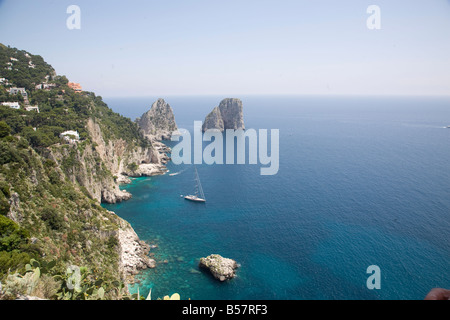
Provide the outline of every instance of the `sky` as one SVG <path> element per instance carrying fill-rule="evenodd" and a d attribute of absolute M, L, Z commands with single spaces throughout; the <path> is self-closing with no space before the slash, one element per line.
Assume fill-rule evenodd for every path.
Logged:
<path fill-rule="evenodd" d="M 450 95 L 450 0 L 300 0 L 292 1 L 282 0 L 172 1 L 56 0 L 0 0 L 0 43 L 41 55 L 61 75 L 66 75 L 71 81 L 80 83 L 84 89 L 105 97 L 188 95 L 310 94 L 339 95 Z M 80 7 L 80 29 L 69 29 L 66 23 L 71 14 L 66 11 L 71 4 Z M 369 5 L 377 5 L 380 10 L 380 29 L 368 29 L 367 22 L 373 14 L 366 12 Z"/>

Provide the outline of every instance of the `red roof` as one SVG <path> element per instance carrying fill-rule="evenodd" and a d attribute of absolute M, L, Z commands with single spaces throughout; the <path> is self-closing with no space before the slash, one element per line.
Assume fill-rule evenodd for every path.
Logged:
<path fill-rule="evenodd" d="M 69 82 L 68 85 L 71 88 L 76 91 L 82 91 L 82 88 L 80 84 L 78 83 Z"/>

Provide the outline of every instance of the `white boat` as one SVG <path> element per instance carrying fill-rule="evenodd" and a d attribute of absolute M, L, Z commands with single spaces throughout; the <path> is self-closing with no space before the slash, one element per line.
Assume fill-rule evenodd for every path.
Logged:
<path fill-rule="evenodd" d="M 206 202 L 206 200 L 198 197 L 198 196 L 193 195 L 189 195 L 184 197 L 186 198 L 184 199 L 196 202 Z"/>
<path fill-rule="evenodd" d="M 206 202 L 206 200 L 200 181 L 197 170 L 194 166 L 195 170 L 196 190 L 195 195 L 188 195 L 184 197 L 187 200 L 195 202 Z"/>

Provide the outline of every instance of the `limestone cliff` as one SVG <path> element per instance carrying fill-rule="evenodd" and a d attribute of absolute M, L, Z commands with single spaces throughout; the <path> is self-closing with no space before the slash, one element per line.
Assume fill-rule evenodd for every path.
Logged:
<path fill-rule="evenodd" d="M 211 113 L 207 115 L 203 124 L 202 130 L 205 131 L 209 129 L 216 129 L 222 131 L 229 129 L 245 129 L 244 121 L 243 116 L 243 107 L 241 99 L 231 98 L 226 98 L 220 102 L 219 106 L 214 108 Z"/>
<path fill-rule="evenodd" d="M 165 100 L 160 98 L 152 104 L 150 110 L 143 114 L 137 121 L 138 124 L 143 134 L 151 140 L 169 140 L 172 134 L 172 132 L 177 130 L 177 127 L 172 109 L 169 104 L 165 102 Z"/>
<path fill-rule="evenodd" d="M 144 242 L 140 240 L 136 233 L 129 223 L 121 219 L 119 223 L 120 227 L 118 231 L 119 248 L 120 266 L 120 271 L 123 278 L 128 282 L 134 282 L 133 276 L 137 274 L 140 270 L 148 268 L 156 268 L 156 261 L 148 256 L 150 250 L 150 246 Z"/>
<path fill-rule="evenodd" d="M 117 177 L 114 182 L 110 179 L 106 186 L 102 191 L 101 198 L 102 202 L 114 203 L 117 201 L 126 200 L 127 195 L 123 198 L 122 191 L 119 190 L 118 183 L 125 182 L 130 182 L 125 178 L 128 176 L 150 176 L 164 173 L 166 169 L 164 165 L 167 159 L 166 152 L 171 151 L 151 145 L 142 146 L 128 142 L 119 137 L 105 141 L 99 124 L 90 118 L 87 123 L 87 128 L 94 143 L 96 151 L 103 162 L 107 170 L 112 174 L 112 178 Z M 98 188 L 91 188 L 95 192 L 97 200 L 99 195 Z"/>
<path fill-rule="evenodd" d="M 118 136 L 105 142 L 99 122 L 89 117 L 86 127 L 92 141 L 89 145 L 77 144 L 55 145 L 48 149 L 47 157 L 63 168 L 66 175 L 73 183 L 77 183 L 86 189 L 92 198 L 100 202 L 115 203 L 131 198 L 131 194 L 119 189 L 119 183 L 128 181 L 126 176 L 149 176 L 165 173 L 164 163 L 168 157 L 164 154 L 169 150 L 155 148 L 151 145 L 147 146 L 142 146 L 126 141 Z"/>
<path fill-rule="evenodd" d="M 9 83 L 15 86 L 26 78 L 31 85 L 26 88 L 30 101 L 39 105 L 40 113 L 0 106 L 0 121 L 4 130 L 0 137 L 0 229 L 8 231 L 0 235 L 0 256 L 21 257 L 10 260 L 12 264 L 0 264 L 0 278 L 7 273 L 21 271 L 30 258 L 42 261 L 57 260 L 57 268 L 63 270 L 70 265 L 88 268 L 107 283 L 112 283 L 118 280 L 126 281 L 140 269 L 155 266 L 155 262 L 148 257 L 149 246 L 140 240 L 130 225 L 112 212 L 100 206 L 101 202 L 113 203 L 131 198 L 131 194 L 119 188 L 119 183 L 129 181 L 128 176 L 141 176 L 165 173 L 165 163 L 170 159 L 166 154 L 171 150 L 159 142 L 149 140 L 143 137 L 137 124 L 111 110 L 100 97 L 91 92 L 75 92 L 69 87 L 67 77 L 54 75 L 54 69 L 43 61 L 42 57 L 0 44 L 0 56 L 14 57 L 18 67 L 32 59 L 37 66 L 36 70 L 25 66 L 21 72 L 8 77 Z M 66 131 L 77 132 L 73 139 L 62 139 L 61 134 Z M 33 82 L 49 84 L 49 88 L 43 91 L 42 86 L 35 86 Z M 0 59 L 0 69 L 5 69 L 5 60 Z"/>
<path fill-rule="evenodd" d="M 224 123 L 219 107 L 215 107 L 211 112 L 211 113 L 207 115 L 203 124 L 203 131 L 205 131 L 208 129 L 216 129 L 222 131 L 224 131 L 225 128 Z"/>

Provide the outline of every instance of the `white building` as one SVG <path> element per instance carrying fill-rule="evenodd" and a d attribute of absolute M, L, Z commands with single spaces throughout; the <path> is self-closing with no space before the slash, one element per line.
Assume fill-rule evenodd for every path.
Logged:
<path fill-rule="evenodd" d="M 79 141 L 80 137 L 78 132 L 73 130 L 69 130 L 60 134 L 60 137 L 64 139 L 66 141 L 70 143 L 74 143 L 78 141 Z"/>
<path fill-rule="evenodd" d="M 20 109 L 20 106 L 18 102 L 2 102 L 2 105 L 8 106 L 14 109 Z"/>
<path fill-rule="evenodd" d="M 37 85 L 36 84 L 35 89 L 40 90 L 44 89 L 47 90 L 52 89 L 50 88 L 55 88 L 56 86 L 56 84 L 54 83 L 42 83 Z"/>
<path fill-rule="evenodd" d="M 10 92 L 9 93 L 14 95 L 20 93 L 23 95 L 21 96 L 27 97 L 27 93 L 25 89 L 26 88 L 21 88 L 13 87 L 15 88 L 10 88 Z"/>
<path fill-rule="evenodd" d="M 24 110 L 29 111 L 37 111 L 35 112 L 40 113 L 39 108 L 38 106 L 29 106 L 24 108 L 26 109 Z"/>

